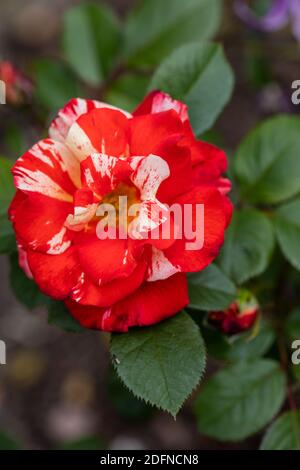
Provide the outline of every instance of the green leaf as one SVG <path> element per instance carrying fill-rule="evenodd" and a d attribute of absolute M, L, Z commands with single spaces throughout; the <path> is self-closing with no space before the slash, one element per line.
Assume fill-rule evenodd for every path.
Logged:
<path fill-rule="evenodd" d="M 35 282 L 27 277 L 24 272 L 19 266 L 18 255 L 17 253 L 13 253 L 10 257 L 10 284 L 15 295 L 18 301 L 25 305 L 29 309 L 33 309 L 38 306 L 47 304 L 48 298 L 43 294 L 41 292 Z"/>
<path fill-rule="evenodd" d="M 296 269 L 300 270 L 300 252 L 299 248 L 300 236 L 300 198 L 298 198 L 278 208 L 275 213 L 275 231 L 281 250 L 286 258 Z"/>
<path fill-rule="evenodd" d="M 291 369 L 292 375 L 296 382 L 300 382 L 300 366 L 299 364 L 297 365 L 292 365 Z"/>
<path fill-rule="evenodd" d="M 115 60 L 120 42 L 120 27 L 119 22 L 111 10 L 103 5 L 88 4 L 75 6 L 67 11 L 64 18 L 63 44 L 64 54 L 69 63 L 82 80 L 92 85 L 97 86 L 104 80 L 111 68 Z"/>
<path fill-rule="evenodd" d="M 252 333 L 247 332 L 242 334 L 233 342 L 226 355 L 226 358 L 231 361 L 250 360 L 261 357 L 267 353 L 271 347 L 275 340 L 275 334 L 271 324 L 266 321 L 262 321 L 259 333 L 255 337 L 251 337 Z"/>
<path fill-rule="evenodd" d="M 202 271 L 198 273 L 188 276 L 190 307 L 194 309 L 205 311 L 226 309 L 234 300 L 236 298 L 237 292 L 236 287 L 228 277 L 227 278 L 217 266 L 212 264 Z"/>
<path fill-rule="evenodd" d="M 300 411 L 290 411 L 281 415 L 270 427 L 266 433 L 261 444 L 260 449 L 263 450 L 300 450 Z"/>
<path fill-rule="evenodd" d="M 211 43 L 191 43 L 183 46 L 171 54 L 160 66 L 155 73 L 150 85 L 150 89 L 159 89 L 170 94 L 174 98 L 184 101 L 189 106 L 189 115 L 194 132 L 198 135 L 211 127 L 229 100 L 232 93 L 234 80 L 231 68 L 225 57 L 222 47 L 219 45 Z"/>
<path fill-rule="evenodd" d="M 117 412 L 119 416 L 129 421 L 144 421 L 149 418 L 153 415 L 153 408 L 148 405 L 143 401 L 135 397 L 123 384 L 119 378 L 114 368 L 111 368 L 108 378 L 107 387 L 107 391 L 109 398 L 110 402 L 114 408 Z"/>
<path fill-rule="evenodd" d="M 8 219 L 8 215 L 7 212 L 11 201 L 14 195 L 15 191 L 12 174 L 11 173 L 11 162 L 3 157 L 0 157 L 0 254 L 11 252 L 15 249 L 15 238 L 13 229 L 11 224 Z"/>
<path fill-rule="evenodd" d="M 235 172 L 240 185 L 242 197 L 254 203 L 260 203 L 269 204 L 278 203 L 291 197 L 300 191 L 300 161 L 299 157 L 300 147 L 300 121 L 299 117 L 291 116 L 278 116 L 268 120 L 260 125 L 249 134 L 243 141 L 237 151 L 235 162 Z"/>
<path fill-rule="evenodd" d="M 155 326 L 131 331 L 127 334 L 112 336 L 111 352 L 118 375 L 124 383 L 136 396 L 157 407 L 170 412 L 173 416 L 177 414 L 183 403 L 197 385 L 201 378 L 205 367 L 205 346 L 199 328 L 186 313 L 182 312 L 171 319 Z"/>
<path fill-rule="evenodd" d="M 63 64 L 46 59 L 41 59 L 34 62 L 33 67 L 35 74 L 36 87 L 35 90 L 36 99 L 40 102 L 41 105 L 50 110 L 56 110 L 61 107 L 72 98 L 80 95 L 80 90 L 72 72 Z"/>
<path fill-rule="evenodd" d="M 1 190 L 0 194 L 1 200 L 1 205 L 4 203 L 9 204 L 14 194 L 15 190 L 13 182 L 13 178 L 11 173 L 11 169 L 12 163 L 7 159 L 3 157 L 0 157 L 0 186 Z"/>
<path fill-rule="evenodd" d="M 278 363 L 272 360 L 261 359 L 249 362 L 240 362 L 219 372 L 209 379 L 203 388 L 195 404 L 195 410 L 200 432 L 213 438 L 223 441 L 240 441 L 262 429 L 279 411 L 284 401 L 285 395 L 285 377 Z"/>
<path fill-rule="evenodd" d="M 140 103 L 146 94 L 149 81 L 149 77 L 142 75 L 137 75 L 133 73 L 126 73 L 113 82 L 110 87 L 108 91 L 105 95 L 105 101 L 115 106 L 126 110 L 130 112 Z"/>
<path fill-rule="evenodd" d="M 292 311 L 288 316 L 286 320 L 285 329 L 285 333 L 288 337 L 290 341 L 296 340 L 300 339 L 300 307 L 295 307 Z"/>
<path fill-rule="evenodd" d="M 132 11 L 128 18 L 125 30 L 125 41 L 123 53 L 126 59 L 133 63 L 144 66 L 158 64 L 163 58 L 169 54 L 176 48 L 187 42 L 206 39 L 212 37 L 216 31 L 219 25 L 221 14 L 221 2 L 217 0 L 144 0 L 139 2 L 138 7 Z"/>
<path fill-rule="evenodd" d="M 203 332 L 209 355 L 225 361 L 234 362 L 245 360 L 251 360 L 259 358 L 263 356 L 268 352 L 275 340 L 275 334 L 271 324 L 265 320 L 261 320 L 258 334 L 254 338 L 252 331 L 243 333 L 233 338 L 229 338 L 216 330 L 207 327 Z"/>
<path fill-rule="evenodd" d="M 20 448 L 20 446 L 9 436 L 5 433 L 1 431 L 0 432 L 0 450 L 19 450 Z"/>
<path fill-rule="evenodd" d="M 219 263 L 223 271 L 231 278 L 235 280 L 238 284 L 242 284 L 251 278 L 257 276 L 263 272 L 267 267 L 274 248 L 274 236 L 272 224 L 266 216 L 258 211 L 253 209 L 244 209 L 235 211 L 231 224 L 228 229 L 225 238 L 225 243 L 221 251 L 219 259 Z"/>
<path fill-rule="evenodd" d="M 11 252 L 15 250 L 15 237 L 11 224 L 6 218 L 6 212 L 5 215 L 0 214 L 0 254 L 10 253 Z M 3 209 L 1 208 L 0 212 L 3 212 Z"/>
<path fill-rule="evenodd" d="M 51 301 L 49 305 L 48 312 L 48 322 L 49 324 L 70 332 L 77 333 L 83 332 L 85 329 L 81 327 L 79 323 L 73 318 L 63 303 L 64 302 Z"/>
<path fill-rule="evenodd" d="M 10 155 L 14 158 L 21 156 L 27 149 L 29 145 L 27 143 L 27 138 L 25 130 L 17 123 L 13 123 L 6 127 L 4 138 L 4 142 Z"/>

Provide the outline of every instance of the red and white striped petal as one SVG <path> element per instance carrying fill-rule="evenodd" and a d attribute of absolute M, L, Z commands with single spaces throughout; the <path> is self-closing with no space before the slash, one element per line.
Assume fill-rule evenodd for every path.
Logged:
<path fill-rule="evenodd" d="M 158 92 L 153 97 L 151 112 L 155 114 L 160 112 L 167 111 L 172 109 L 176 111 L 179 115 L 183 123 L 189 119 L 188 114 L 188 106 L 183 103 L 179 101 L 172 99 L 169 95 L 164 93 Z"/>
<path fill-rule="evenodd" d="M 98 154 L 93 154 L 81 162 L 81 175 L 82 184 L 92 190 L 94 194 L 100 198 L 116 188 L 119 183 L 128 179 L 133 170 L 127 161 L 116 157 L 97 153 Z"/>
<path fill-rule="evenodd" d="M 110 282 L 99 287 L 92 282 L 87 275 L 83 273 L 78 283 L 73 290 L 71 297 L 74 301 L 78 302 L 82 305 L 92 305 L 102 307 L 107 307 L 121 300 L 131 294 L 144 282 L 147 265 L 146 260 L 141 260 L 133 272 L 127 278 L 115 279 Z"/>
<path fill-rule="evenodd" d="M 47 251 L 48 254 L 54 255 L 58 255 L 68 250 L 68 249 L 71 245 L 71 240 L 68 239 L 67 229 L 66 227 L 62 227 L 62 229 L 55 235 L 50 239 L 48 243 L 50 247 Z"/>
<path fill-rule="evenodd" d="M 81 231 L 94 217 L 97 209 L 98 204 L 94 203 L 86 207 L 75 207 L 74 210 L 74 214 L 69 214 L 66 220 L 65 225 L 69 230 L 77 231 Z"/>
<path fill-rule="evenodd" d="M 68 251 L 62 254 L 55 256 L 43 253 L 28 251 L 28 262 L 35 280 L 42 292 L 58 300 L 64 300 L 69 296 L 72 290 L 77 283 L 81 273 L 75 250 L 71 247 Z"/>
<path fill-rule="evenodd" d="M 105 108 L 95 109 L 79 117 L 75 123 L 71 127 L 67 136 L 66 141 L 78 159 L 82 161 L 90 155 L 97 153 L 112 155 L 118 157 L 128 154 L 129 130 L 129 120 L 123 113 L 117 110 Z"/>
<path fill-rule="evenodd" d="M 78 234 L 78 241 L 75 246 L 78 254 L 79 260 L 83 270 L 95 285 L 100 286 L 108 282 L 121 278 L 125 278 L 132 274 L 138 263 L 135 252 L 132 250 L 135 248 L 132 240 L 118 239 L 109 239 L 101 240 L 94 234 L 88 235 L 84 233 Z"/>
<path fill-rule="evenodd" d="M 189 146 L 184 145 L 182 135 L 173 135 L 159 143 L 159 145 L 155 148 L 153 153 L 160 156 L 169 165 L 170 175 L 160 186 L 156 197 L 162 202 L 172 203 L 175 197 L 191 190 L 194 186 L 193 177 L 193 173 L 190 150 Z"/>
<path fill-rule="evenodd" d="M 152 282 L 166 279 L 177 273 L 181 271 L 180 267 L 172 264 L 165 256 L 163 251 L 153 246 L 152 249 L 152 255 L 151 262 L 148 268 L 148 272 L 147 281 Z"/>
<path fill-rule="evenodd" d="M 68 147 L 63 144 L 50 139 L 46 139 L 36 144 L 20 158 L 16 162 L 12 170 L 14 177 L 15 186 L 20 190 L 26 193 L 35 193 L 39 194 L 63 201 L 72 202 L 74 192 L 80 185 L 80 165 Z"/>
<path fill-rule="evenodd" d="M 105 331 L 128 331 L 128 328 L 136 326 L 146 326 L 154 324 L 173 316 L 177 313 L 189 303 L 186 275 L 179 273 L 164 280 L 153 282 L 146 282 L 130 296 L 112 306 L 112 308 L 106 310 L 102 318 L 102 329 Z"/>
<path fill-rule="evenodd" d="M 184 230 L 183 236 L 179 237 L 172 246 L 164 251 L 165 256 L 174 266 L 179 266 L 182 272 L 194 272 L 202 270 L 210 264 L 218 255 L 224 240 L 224 235 L 228 217 L 224 205 L 224 198 L 216 188 L 196 187 L 190 192 L 179 197 L 176 202 L 181 205 L 183 217 L 182 225 Z M 199 221 L 197 207 L 200 206 L 204 207 L 203 217 Z M 191 248 L 191 242 L 195 245 Z M 195 244 L 196 238 L 198 243 Z"/>
<path fill-rule="evenodd" d="M 152 154 L 145 157 L 132 157 L 130 161 L 131 168 L 134 170 L 131 179 L 134 184 L 140 191 L 142 201 L 154 201 L 156 197 L 156 194 L 162 182 L 170 176 L 170 170 L 167 162 L 160 157 Z"/>
<path fill-rule="evenodd" d="M 57 116 L 51 124 L 49 131 L 49 136 L 53 139 L 57 141 L 64 142 L 71 127 L 81 115 L 85 114 L 94 109 L 106 108 L 111 109 L 118 109 L 119 111 L 124 113 L 127 117 L 131 117 L 131 115 L 125 111 L 114 107 L 108 104 L 94 100 L 87 100 L 79 98 L 73 98 L 59 111 Z"/>
<path fill-rule="evenodd" d="M 68 229 L 75 231 L 80 231 L 84 228 L 86 224 L 92 220 L 95 215 L 98 203 L 99 202 L 95 202 L 93 193 L 90 189 L 86 188 L 82 188 L 77 191 L 74 196 L 74 210 L 72 214 L 69 214 L 66 220 L 65 225 Z"/>
<path fill-rule="evenodd" d="M 65 225 L 66 218 L 72 210 L 72 204 L 56 200 L 39 194 L 26 197 L 17 207 L 14 214 L 13 222 L 18 241 L 24 249 L 28 248 L 48 253 L 54 255 L 63 253 L 69 248 L 72 242 L 72 233 L 68 231 Z"/>
<path fill-rule="evenodd" d="M 179 273 L 165 280 L 154 282 L 145 282 L 133 293 L 121 301 L 116 303 L 110 307 L 103 308 L 99 307 L 82 305 L 76 302 L 68 300 L 65 303 L 72 315 L 79 321 L 82 326 L 89 328 L 98 329 L 110 332 L 114 331 L 125 332 L 131 327 L 152 325 L 176 314 L 189 303 L 186 277 L 183 273 Z"/>
<path fill-rule="evenodd" d="M 184 126 L 178 114 L 173 109 L 168 111 L 155 114 L 150 114 L 135 116 L 130 120 L 128 121 L 130 126 L 130 151 L 131 155 L 148 156 L 146 155 L 154 154 L 154 149 L 164 140 L 173 135 L 183 135 L 185 131 Z"/>
<path fill-rule="evenodd" d="M 144 100 L 134 112 L 133 115 L 135 116 L 145 114 L 154 114 L 173 109 L 179 114 L 180 118 L 183 123 L 189 119 L 188 114 L 188 109 L 187 105 L 177 100 L 172 99 L 170 95 L 159 91 L 151 91 Z"/>
<path fill-rule="evenodd" d="M 81 231 L 86 225 L 89 222 L 94 218 L 98 204 L 98 202 L 94 202 L 94 195 L 91 190 L 86 188 L 82 188 L 75 193 L 74 200 L 74 210 L 73 214 L 69 214 L 66 220 L 65 225 L 68 229 L 75 231 Z"/>
<path fill-rule="evenodd" d="M 225 152 L 214 145 L 207 142 L 201 141 L 195 141 L 192 136 L 189 142 L 191 147 L 194 170 L 198 175 L 198 181 L 200 185 L 202 182 L 209 181 L 219 178 L 222 174 L 226 172 L 228 166 L 227 159 Z M 194 142 L 191 141 L 193 138 Z"/>
<path fill-rule="evenodd" d="M 134 240 L 143 240 L 143 241 L 155 244 L 155 243 L 159 243 L 161 236 L 161 230 L 164 224 L 168 222 L 170 214 L 169 213 L 169 209 L 158 201 L 145 201 L 138 205 L 137 204 L 138 213 L 129 225 L 128 230 L 130 237 Z"/>

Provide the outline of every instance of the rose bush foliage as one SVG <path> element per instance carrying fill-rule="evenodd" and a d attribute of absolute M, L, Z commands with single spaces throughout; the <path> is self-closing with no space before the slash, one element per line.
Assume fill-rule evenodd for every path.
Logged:
<path fill-rule="evenodd" d="M 62 61 L 37 60 L 33 67 L 34 97 L 27 94 L 44 125 L 52 121 L 47 136 L 31 148 L 15 151 L 16 161 L 13 165 L 6 159 L 0 158 L 0 252 L 10 254 L 12 287 L 19 301 L 29 308 L 44 305 L 48 308 L 50 324 L 74 332 L 83 332 L 86 327 L 111 332 L 110 352 L 118 375 L 133 394 L 151 404 L 175 415 L 203 377 L 207 359 L 214 359 L 202 386 L 193 399 L 193 411 L 200 432 L 216 440 L 239 441 L 264 430 L 273 421 L 260 445 L 264 449 L 300 448 L 298 403 L 299 365 L 291 364 L 292 342 L 299 339 L 299 267 L 300 119 L 296 116 L 275 116 L 260 124 L 244 138 L 235 152 L 226 153 L 215 145 L 215 129 L 207 135 L 230 98 L 233 88 L 233 74 L 221 46 L 209 41 L 218 28 L 222 2 L 218 0 L 159 1 L 143 0 L 122 24 L 107 7 L 81 4 L 68 11 L 64 19 Z M 116 198 L 125 194 L 131 202 L 141 204 L 144 220 L 134 226 L 135 238 L 102 240 L 96 234 L 100 202 L 114 204 L 119 214 Z M 173 204 L 204 204 L 204 246 L 196 251 L 186 249 L 185 241 L 175 238 L 176 224 L 167 208 Z M 161 236 L 165 221 L 171 222 L 174 234 L 166 239 Z M 156 231 L 155 240 L 145 236 Z"/>

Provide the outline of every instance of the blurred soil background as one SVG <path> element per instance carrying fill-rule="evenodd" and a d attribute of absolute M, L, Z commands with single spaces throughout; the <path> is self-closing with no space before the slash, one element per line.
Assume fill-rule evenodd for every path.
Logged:
<path fill-rule="evenodd" d="M 242 444 L 228 445 L 218 443 L 198 435 L 191 409 L 191 399 L 175 421 L 166 414 L 154 410 L 135 399 L 125 390 L 113 373 L 110 364 L 108 350 L 108 336 L 95 332 L 86 332 L 82 334 L 65 333 L 54 327 L 48 325 L 46 312 L 38 308 L 34 312 L 30 312 L 16 300 L 9 287 L 9 267 L 6 257 L 0 256 L 0 338 L 7 343 L 7 366 L 0 366 L 0 431 L 6 431 L 22 448 L 37 449 L 77 448 L 142 449 L 221 449 L 258 448 L 259 436 Z M 232 1 L 226 0 L 222 28 L 217 38 L 224 44 L 227 55 L 235 71 L 236 83 L 233 99 L 219 120 L 215 129 L 210 132 L 211 139 L 226 148 L 231 156 L 236 146 L 245 133 L 260 120 L 269 115 L 281 112 L 300 112 L 291 103 L 291 83 L 300 77 L 300 54 L 299 47 L 287 29 L 277 33 L 261 34 L 250 30 L 234 15 Z M 62 14 L 71 5 L 85 2 L 72 0 L 0 0 L 0 57 L 11 61 L 24 71 L 34 58 L 58 56 Z M 41 137 L 41 127 L 20 115 L 15 117 L 17 126 L 22 128 L 26 146 L 30 146 Z M 8 118 L 0 108 L 0 154 L 14 159 L 19 156 L 14 149 L 14 133 L 7 137 L 2 131 L 4 119 Z M 107 4 L 115 9 L 119 15 L 125 15 L 134 0 L 106 0 Z M 214 368 L 214 364 L 209 364 L 209 370 Z"/>

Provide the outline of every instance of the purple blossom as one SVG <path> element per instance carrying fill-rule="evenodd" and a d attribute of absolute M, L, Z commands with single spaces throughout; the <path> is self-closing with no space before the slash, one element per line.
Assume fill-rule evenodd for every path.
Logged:
<path fill-rule="evenodd" d="M 269 9 L 265 15 L 261 17 L 257 16 L 247 4 L 245 0 L 236 0 L 234 5 L 237 15 L 246 23 L 251 27 L 261 31 L 275 31 L 282 28 L 291 22 L 293 34 L 300 43 L 300 0 L 273 0 Z"/>
<path fill-rule="evenodd" d="M 292 25 L 293 34 L 300 43 L 300 0 L 290 0 L 289 5 L 289 9 Z"/>

